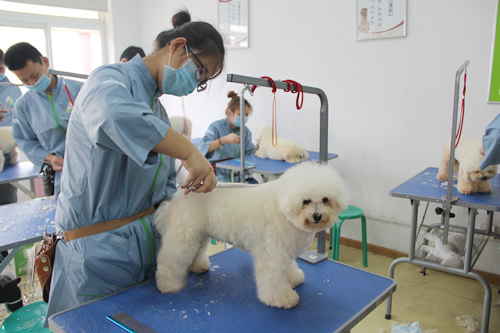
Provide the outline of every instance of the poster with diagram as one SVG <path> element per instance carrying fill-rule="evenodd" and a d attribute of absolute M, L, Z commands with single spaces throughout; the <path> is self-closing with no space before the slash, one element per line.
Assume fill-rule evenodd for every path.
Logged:
<path fill-rule="evenodd" d="M 249 48 L 248 29 L 249 0 L 219 0 L 218 7 L 218 13 L 219 29 L 223 38 L 225 47 L 236 48 Z"/>
<path fill-rule="evenodd" d="M 356 28 L 357 34 L 357 40 L 364 40 L 388 38 L 406 37 L 406 24 L 407 0 L 357 0 L 357 24 Z"/>

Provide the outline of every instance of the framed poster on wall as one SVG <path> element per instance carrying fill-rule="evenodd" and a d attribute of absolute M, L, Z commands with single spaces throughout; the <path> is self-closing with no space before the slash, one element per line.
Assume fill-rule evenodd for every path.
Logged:
<path fill-rule="evenodd" d="M 235 48 L 249 48 L 248 28 L 249 0 L 219 0 L 218 5 L 218 15 L 219 29 L 223 38 L 226 47 Z"/>
<path fill-rule="evenodd" d="M 500 7 L 497 1 L 496 19 L 495 28 L 495 33 L 493 38 L 492 55 L 491 59 L 490 78 L 489 92 L 488 103 L 500 103 L 500 26 L 499 17 Z"/>
<path fill-rule="evenodd" d="M 364 40 L 388 38 L 406 37 L 407 4 L 407 0 L 357 0 L 357 23 L 356 27 L 357 35 L 357 40 Z"/>

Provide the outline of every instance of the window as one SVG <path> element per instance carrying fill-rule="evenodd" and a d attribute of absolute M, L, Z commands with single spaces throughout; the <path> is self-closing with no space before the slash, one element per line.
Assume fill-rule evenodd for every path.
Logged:
<path fill-rule="evenodd" d="M 101 14 L 96 11 L 70 9 L 44 6 L 21 4 L 0 1 L 0 47 L 4 52 L 12 45 L 19 42 L 28 42 L 37 48 L 43 55 L 48 57 L 50 62 L 50 68 L 55 70 L 83 74 L 89 74 L 93 70 L 104 63 L 106 56 L 104 25 Z M 16 76 L 8 72 L 7 75 L 12 82 L 20 83 Z"/>

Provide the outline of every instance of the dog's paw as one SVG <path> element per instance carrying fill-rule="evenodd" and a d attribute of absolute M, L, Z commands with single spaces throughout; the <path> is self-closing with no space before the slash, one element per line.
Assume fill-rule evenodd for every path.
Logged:
<path fill-rule="evenodd" d="M 288 309 L 295 307 L 298 303 L 300 297 L 296 291 L 292 289 L 290 285 L 283 285 L 267 288 L 263 288 L 259 289 L 258 295 L 260 300 L 264 303 L 270 306 L 275 307 L 281 308 Z"/>
<path fill-rule="evenodd" d="M 163 293 L 174 293 L 180 291 L 184 286 L 184 281 L 177 281 L 177 282 L 167 278 L 162 277 L 157 274 L 156 280 L 157 284 L 157 288 Z"/>
<path fill-rule="evenodd" d="M 458 192 L 462 193 L 463 194 L 473 194 L 474 192 L 474 188 L 470 186 L 464 186 L 458 185 L 457 188 Z"/>
<path fill-rule="evenodd" d="M 197 256 L 189 268 L 190 271 L 196 274 L 200 274 L 206 272 L 210 269 L 210 263 L 209 259 L 207 255 L 202 255 L 204 256 Z"/>
<path fill-rule="evenodd" d="M 287 274 L 287 281 L 294 287 L 301 285 L 304 281 L 305 276 L 304 275 L 303 271 L 297 267 L 291 267 Z"/>
<path fill-rule="evenodd" d="M 438 173 L 436 177 L 438 180 L 442 180 L 443 181 L 448 180 L 448 176 L 446 174 L 442 173 Z"/>

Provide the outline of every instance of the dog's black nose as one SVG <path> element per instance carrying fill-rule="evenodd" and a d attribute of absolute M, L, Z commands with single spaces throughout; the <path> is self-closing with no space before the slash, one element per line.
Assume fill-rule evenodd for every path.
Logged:
<path fill-rule="evenodd" d="M 322 218 L 322 214 L 321 214 L 317 212 L 316 211 L 313 215 L 313 218 L 316 223 L 318 223 Z"/>
<path fill-rule="evenodd" d="M 480 179 L 484 181 L 489 179 L 488 178 L 487 176 L 486 176 L 484 176 Z"/>

